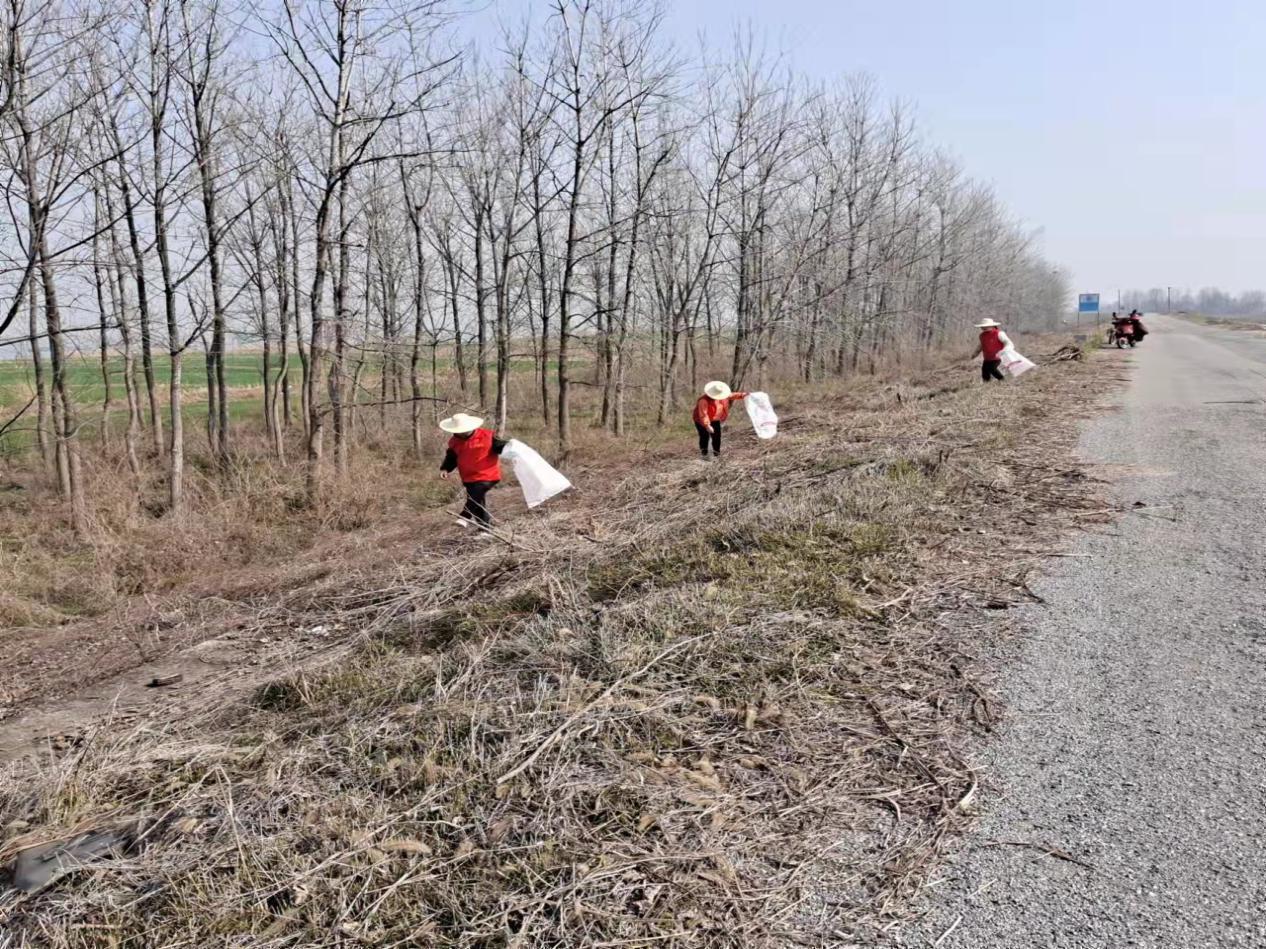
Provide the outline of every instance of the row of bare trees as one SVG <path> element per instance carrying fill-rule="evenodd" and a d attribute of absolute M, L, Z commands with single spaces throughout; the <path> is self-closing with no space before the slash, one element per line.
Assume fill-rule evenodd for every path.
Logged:
<path fill-rule="evenodd" d="M 329 472 L 349 471 L 357 412 L 403 426 L 401 450 L 422 453 L 434 406 L 455 401 L 488 412 L 502 428 L 529 412 L 556 434 L 559 455 L 569 453 L 578 411 L 620 436 L 634 407 L 663 423 L 708 372 L 727 370 L 736 385 L 847 374 L 954 341 L 982 313 L 1021 323 L 1054 318 L 1067 287 L 989 190 L 920 139 L 907 108 L 883 101 L 867 77 L 815 87 L 742 36 L 727 56 L 676 49 L 664 34 L 661 9 L 647 0 L 542 0 L 538 14 L 481 49 L 459 43 L 463 23 L 447 0 L 282 0 L 242 7 L 237 0 L 6 0 L 0 121 L 7 214 L 0 237 L 4 263 L 0 342 L 30 361 L 35 444 L 58 478 L 77 526 L 85 514 L 79 460 L 85 427 L 112 441 L 137 480 L 160 459 L 169 510 L 183 504 L 187 358 L 201 358 L 206 375 L 206 446 L 215 467 L 230 470 L 237 451 L 232 400 L 259 397 L 229 380 L 234 350 L 255 353 L 262 400 L 257 423 L 280 464 L 299 445 L 314 498 Z M 99 405 L 81 404 L 72 380 L 90 356 L 105 392 Z"/>
<path fill-rule="evenodd" d="M 1183 287 L 1155 287 L 1146 290 L 1136 289 L 1126 291 L 1121 295 L 1118 307 L 1124 313 L 1136 308 L 1149 313 L 1188 312 L 1214 316 L 1266 317 L 1266 290 L 1247 290 L 1238 294 L 1215 287 L 1203 287 L 1195 292 Z"/>

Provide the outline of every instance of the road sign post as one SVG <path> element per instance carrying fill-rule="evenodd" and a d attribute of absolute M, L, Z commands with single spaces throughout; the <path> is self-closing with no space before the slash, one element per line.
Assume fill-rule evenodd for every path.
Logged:
<path fill-rule="evenodd" d="M 1080 315 L 1083 313 L 1093 313 L 1095 316 L 1096 327 L 1099 325 L 1099 304 L 1100 296 L 1096 293 L 1079 294 L 1078 315 L 1078 326 L 1080 323 Z"/>

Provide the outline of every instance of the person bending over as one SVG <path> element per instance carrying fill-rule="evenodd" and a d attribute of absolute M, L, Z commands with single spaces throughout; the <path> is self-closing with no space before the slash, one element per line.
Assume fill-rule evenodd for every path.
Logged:
<path fill-rule="evenodd" d="M 693 414 L 693 418 L 699 438 L 699 449 L 702 457 L 707 458 L 710 443 L 713 455 L 719 457 L 721 453 L 722 424 L 727 420 L 731 405 L 747 396 L 748 392 L 733 392 L 725 382 L 711 381 L 705 385 L 703 394 L 696 403 Z"/>

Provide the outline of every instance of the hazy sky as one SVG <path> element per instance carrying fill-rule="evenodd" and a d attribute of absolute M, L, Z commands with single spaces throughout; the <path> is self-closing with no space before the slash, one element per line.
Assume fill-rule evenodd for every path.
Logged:
<path fill-rule="evenodd" d="M 719 45 L 742 23 L 750 23 L 783 49 L 801 72 L 824 79 L 856 70 L 872 73 L 883 91 L 914 103 L 926 138 L 959 157 L 971 174 L 992 184 L 1022 220 L 1040 229 L 1046 255 L 1072 272 L 1075 290 L 1102 292 L 1105 305 L 1119 287 L 1218 285 L 1233 291 L 1266 286 L 1266 4 L 1261 0 L 750 0 L 670 0 L 669 24 L 682 46 L 690 47 L 700 29 Z M 545 0 L 499 0 L 505 8 L 539 7 Z"/>

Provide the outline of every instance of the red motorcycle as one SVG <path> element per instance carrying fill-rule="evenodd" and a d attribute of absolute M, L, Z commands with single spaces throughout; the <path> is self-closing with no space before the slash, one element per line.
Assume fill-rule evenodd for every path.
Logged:
<path fill-rule="evenodd" d="M 1116 323 L 1113 327 L 1113 340 L 1118 348 L 1125 348 L 1127 344 L 1132 348 L 1136 346 L 1136 340 L 1133 327 L 1129 320 Z"/>

